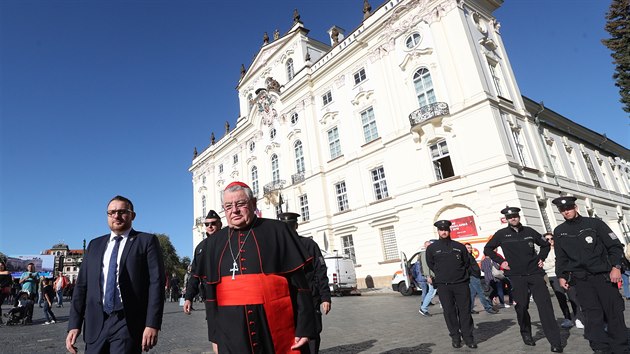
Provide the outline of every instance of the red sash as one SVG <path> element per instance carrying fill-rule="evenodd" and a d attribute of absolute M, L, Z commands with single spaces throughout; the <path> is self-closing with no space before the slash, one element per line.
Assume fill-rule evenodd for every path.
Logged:
<path fill-rule="evenodd" d="M 295 337 L 295 330 L 292 304 L 289 292 L 287 279 L 283 276 L 259 274 L 248 274 L 244 275 L 236 275 L 234 279 L 230 276 L 223 276 L 217 286 L 217 306 L 263 305 L 270 330 L 274 347 L 276 353 L 300 353 L 300 350 L 291 350 Z"/>

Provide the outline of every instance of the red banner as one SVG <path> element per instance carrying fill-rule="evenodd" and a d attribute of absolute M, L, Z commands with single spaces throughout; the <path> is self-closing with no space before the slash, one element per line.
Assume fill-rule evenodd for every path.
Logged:
<path fill-rule="evenodd" d="M 451 229 L 451 239 L 455 239 L 465 237 L 477 236 L 478 235 L 475 223 L 473 216 L 469 216 L 450 220 L 452 222 Z"/>

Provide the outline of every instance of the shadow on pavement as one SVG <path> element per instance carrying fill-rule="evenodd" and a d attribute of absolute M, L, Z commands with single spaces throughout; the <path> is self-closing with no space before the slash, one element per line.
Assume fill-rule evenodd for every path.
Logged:
<path fill-rule="evenodd" d="M 398 348 L 386 351 L 387 352 L 383 352 L 380 354 L 405 354 L 409 353 L 410 354 L 412 353 L 417 354 L 428 354 L 433 352 L 433 350 L 434 349 L 430 348 L 436 345 L 433 343 L 424 343 L 414 347 L 410 347 Z"/>
<path fill-rule="evenodd" d="M 356 354 L 369 349 L 373 347 L 377 340 L 367 340 L 369 341 L 359 342 L 361 343 L 343 345 L 326 349 L 324 350 L 320 350 L 320 354 L 334 354 L 338 353 L 345 354 Z"/>
<path fill-rule="evenodd" d="M 507 329 L 512 330 L 515 329 L 508 329 L 514 325 L 515 321 L 511 319 L 502 319 L 498 321 L 477 322 L 477 327 L 474 332 L 475 339 L 477 343 L 482 343 L 503 332 Z M 514 330 L 518 333 L 518 329 Z"/>

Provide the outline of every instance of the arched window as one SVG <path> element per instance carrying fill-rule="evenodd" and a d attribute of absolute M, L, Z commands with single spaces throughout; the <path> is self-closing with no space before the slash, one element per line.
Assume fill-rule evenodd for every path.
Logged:
<path fill-rule="evenodd" d="M 295 158 L 296 166 L 297 173 L 303 173 L 305 170 L 303 148 L 302 144 L 300 140 L 297 140 L 294 145 Z"/>
<path fill-rule="evenodd" d="M 290 58 L 289 58 L 286 63 L 287 81 L 289 81 L 293 79 L 294 75 L 294 71 L 293 60 Z"/>
<path fill-rule="evenodd" d="M 415 72 L 413 79 L 416 93 L 419 105 L 421 107 L 425 106 L 432 103 L 435 103 L 436 101 L 433 85 L 430 73 L 426 68 L 421 68 Z"/>
<path fill-rule="evenodd" d="M 273 154 L 271 157 L 272 180 L 274 182 L 278 182 L 280 179 L 278 158 L 276 154 Z"/>
<path fill-rule="evenodd" d="M 253 166 L 251 169 L 252 192 L 255 197 L 257 196 L 259 191 L 258 174 L 258 170 L 256 166 Z"/>

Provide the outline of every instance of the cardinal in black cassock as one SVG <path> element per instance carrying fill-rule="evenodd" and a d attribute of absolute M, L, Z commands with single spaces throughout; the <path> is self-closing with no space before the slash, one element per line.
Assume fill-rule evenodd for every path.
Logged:
<path fill-rule="evenodd" d="M 308 337 L 313 337 L 315 320 L 310 289 L 303 268 L 310 260 L 295 234 L 285 223 L 275 220 L 259 218 L 255 215 L 256 201 L 250 188 L 242 182 L 231 182 L 223 192 L 223 200 L 228 226 L 207 239 L 204 256 L 193 271 L 205 284 L 208 304 L 206 308 L 209 340 L 218 344 L 219 353 L 308 353 Z"/>

